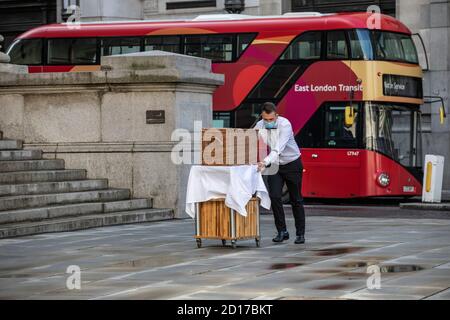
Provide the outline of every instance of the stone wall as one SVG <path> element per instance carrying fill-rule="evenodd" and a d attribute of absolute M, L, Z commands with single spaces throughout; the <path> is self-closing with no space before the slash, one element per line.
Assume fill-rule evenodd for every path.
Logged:
<path fill-rule="evenodd" d="M 46 158 L 63 158 L 67 168 L 87 169 L 89 178 L 107 177 L 112 187 L 131 188 L 133 197 L 153 197 L 155 207 L 176 208 L 176 217 L 184 217 L 184 198 L 189 166 L 177 166 L 171 162 L 171 151 L 174 144 L 170 139 L 174 129 L 183 128 L 193 132 L 194 120 L 203 121 L 203 126 L 208 127 L 212 125 L 212 95 L 217 86 L 223 83 L 223 75 L 211 74 L 211 62 L 205 59 L 154 51 L 144 53 L 107 57 L 102 60 L 102 71 L 96 72 L 32 74 L 0 72 L 0 127 L 6 137 L 25 140 L 25 148 L 38 148 L 44 150 Z M 160 124 L 147 124 L 146 117 L 147 111 L 165 110 L 165 122 Z"/>
<path fill-rule="evenodd" d="M 446 166 L 444 172 L 444 189 L 450 190 L 450 109 L 449 107 L 450 75 L 450 0 L 397 0 L 397 18 L 404 23 L 411 29 L 413 33 L 420 33 L 424 41 L 429 63 L 429 71 L 424 72 L 424 94 L 428 96 L 443 96 L 448 116 L 443 126 L 440 122 L 439 111 L 439 104 L 425 104 L 423 107 L 423 126 L 424 131 L 423 140 L 424 154 L 435 154 L 445 156 L 446 160 Z"/>
<path fill-rule="evenodd" d="M 216 0 L 216 7 L 210 7 L 186 9 L 175 9 L 167 10 L 166 4 L 172 2 L 177 2 L 180 0 L 144 0 L 144 19 L 191 19 L 199 15 L 216 14 L 226 14 L 224 7 L 224 0 Z M 291 0 L 245 0 L 245 11 L 241 14 L 250 15 L 279 15 L 286 12 L 289 12 L 291 7 Z"/>
<path fill-rule="evenodd" d="M 84 21 L 100 21 L 123 20 L 139 20 L 143 18 L 143 0 L 123 0 L 119 1 L 115 0 L 81 0 L 80 4 L 82 19 Z"/>

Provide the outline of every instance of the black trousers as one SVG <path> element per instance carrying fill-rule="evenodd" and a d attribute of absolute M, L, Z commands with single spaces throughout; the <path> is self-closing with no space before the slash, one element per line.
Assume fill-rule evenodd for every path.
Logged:
<path fill-rule="evenodd" d="M 299 159 L 285 165 L 280 165 L 277 174 L 268 176 L 269 193 L 271 200 L 272 211 L 273 211 L 275 223 L 278 232 L 287 231 L 285 216 L 282 200 L 282 190 L 285 183 L 289 192 L 290 201 L 295 221 L 296 231 L 296 236 L 304 235 L 305 231 L 305 214 L 301 192 L 303 166 L 300 157 Z"/>

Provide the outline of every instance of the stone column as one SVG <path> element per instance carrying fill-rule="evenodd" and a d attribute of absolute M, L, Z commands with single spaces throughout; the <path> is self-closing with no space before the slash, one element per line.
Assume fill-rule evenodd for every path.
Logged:
<path fill-rule="evenodd" d="M 108 177 L 111 187 L 131 188 L 133 197 L 152 197 L 156 208 L 174 208 L 178 218 L 184 217 L 184 202 L 189 165 L 175 165 L 171 160 L 171 152 L 175 142 L 171 141 L 172 131 L 181 128 L 193 133 L 194 121 L 201 121 L 204 127 L 212 126 L 212 95 L 218 85 L 223 84 L 223 75 L 212 74 L 210 60 L 163 52 L 155 51 L 126 55 L 102 58 L 102 71 L 92 72 L 24 74 L 15 73 L 5 74 L 0 78 L 0 126 L 7 137 L 25 140 L 25 147 L 43 149 L 46 158 L 63 158 L 67 168 L 87 169 L 89 178 Z"/>

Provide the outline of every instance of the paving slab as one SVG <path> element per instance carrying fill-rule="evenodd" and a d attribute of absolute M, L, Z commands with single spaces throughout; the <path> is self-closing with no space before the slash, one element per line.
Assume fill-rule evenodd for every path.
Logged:
<path fill-rule="evenodd" d="M 292 239 L 282 244 L 274 244 L 271 240 L 275 232 L 271 215 L 263 215 L 261 219 L 262 247 L 257 249 L 252 241 L 239 241 L 237 249 L 222 246 L 219 241 L 207 240 L 201 249 L 197 249 L 193 236 L 194 224 L 192 220 L 178 220 L 31 236 L 0 240 L 0 299 L 7 299 L 174 299 L 358 299 L 450 299 L 450 220 L 404 218 L 315 216 L 313 206 L 307 209 L 307 244 L 295 245 Z M 69 265 L 78 265 L 81 270 L 81 290 L 69 290 L 66 286 Z M 366 268 L 370 265 L 378 265 L 381 269 L 381 290 L 369 290 L 366 283 L 370 274 Z M 292 215 L 288 214 L 287 220 L 291 234 L 295 234 Z"/>

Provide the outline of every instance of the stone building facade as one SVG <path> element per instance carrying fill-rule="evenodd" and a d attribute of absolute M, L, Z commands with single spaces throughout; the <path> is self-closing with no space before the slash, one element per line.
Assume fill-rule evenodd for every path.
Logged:
<path fill-rule="evenodd" d="M 449 44 L 450 40 L 450 0 L 337 0 L 333 1 L 313 0 L 246 0 L 244 14 L 253 15 L 277 15 L 292 11 L 318 11 L 322 12 L 361 11 L 371 5 L 378 5 L 383 13 L 395 16 L 404 23 L 415 33 L 419 33 L 424 41 L 429 63 L 428 67 L 425 71 L 424 88 L 426 96 L 438 96 L 443 98 L 448 113 L 449 105 L 448 93 L 450 89 L 450 76 L 449 72 L 450 58 Z M 58 16 L 61 20 L 61 10 L 70 3 L 80 4 L 81 10 L 81 16 L 83 21 L 103 20 L 178 19 L 189 19 L 202 14 L 216 14 L 225 13 L 224 0 L 126 0 L 122 1 L 110 0 L 63 0 L 33 1 L 34 5 L 40 5 L 39 9 L 35 11 L 35 15 L 39 13 L 40 17 L 29 20 L 22 18 L 21 14 L 30 14 L 23 6 L 26 1 L 12 1 L 0 0 L 0 19 L 0 33 L 6 37 L 5 48 L 15 35 L 37 25 L 53 22 L 55 7 L 58 6 Z M 424 132 L 423 153 L 440 154 L 450 159 L 450 115 L 443 126 L 440 122 L 439 115 L 439 105 L 426 103 L 424 107 L 422 128 Z M 450 170 L 447 166 L 444 181 L 444 189 L 450 189 Z M 17 3 L 17 10 L 14 9 L 14 3 Z"/>
<path fill-rule="evenodd" d="M 193 137 L 200 128 L 212 126 L 212 96 L 216 88 L 223 84 L 224 76 L 211 72 L 211 60 L 158 51 L 142 53 L 102 57 L 102 71 L 74 73 L 27 73 L 26 67 L 0 63 L 0 127 L 5 137 L 23 140 L 25 149 L 40 149 L 46 159 L 63 159 L 68 169 L 87 169 L 89 179 L 108 178 L 110 188 L 128 188 L 133 198 L 152 198 L 154 207 L 174 209 L 177 219 L 185 216 L 185 192 L 191 163 L 174 164 L 172 150 L 181 141 L 173 136 L 174 129 L 182 130 L 181 134 Z M 182 140 L 188 158 L 193 162 L 193 152 L 200 150 L 195 145 Z M 196 122 L 202 123 L 197 129 Z"/>
<path fill-rule="evenodd" d="M 438 96 L 443 98 L 447 113 L 448 114 L 450 110 L 449 106 L 450 76 L 449 68 L 450 66 L 450 0 L 397 0 L 397 18 L 404 23 L 411 29 L 413 33 L 419 33 L 424 41 L 426 50 L 428 57 L 428 71 L 424 71 L 424 95 L 429 96 Z M 446 168 L 444 171 L 444 189 L 450 190 L 450 114 L 443 125 L 440 122 L 439 109 L 440 103 L 434 104 L 425 103 L 423 110 L 422 123 L 423 133 L 423 148 L 424 154 L 436 154 L 445 156 L 446 160 Z"/>
<path fill-rule="evenodd" d="M 0 0 L 0 34 L 4 36 L 5 40 L 3 47 L 4 51 L 14 39 L 16 37 L 22 33 L 32 28 L 43 25 L 56 22 L 56 0 L 14 0 L 16 1 L 8 0 Z"/>

